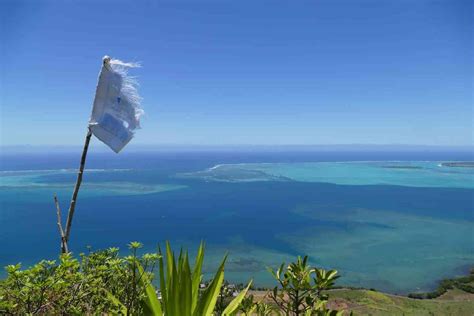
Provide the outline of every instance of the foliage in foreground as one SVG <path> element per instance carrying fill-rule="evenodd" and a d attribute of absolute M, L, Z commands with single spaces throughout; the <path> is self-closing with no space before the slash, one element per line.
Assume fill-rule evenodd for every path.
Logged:
<path fill-rule="evenodd" d="M 290 264 L 285 268 L 283 263 L 276 271 L 269 269 L 270 272 L 279 284 L 279 286 L 275 286 L 273 290 L 270 294 L 270 297 L 280 309 L 287 315 L 336 315 L 341 313 L 333 311 L 328 311 L 326 308 L 328 297 L 324 292 L 334 286 L 335 280 L 339 277 L 336 270 L 325 270 L 311 267 L 308 263 L 308 258 L 306 255 L 304 258 L 298 257 L 296 262 Z"/>
<path fill-rule="evenodd" d="M 13 315 L 101 315 L 105 314 L 122 315 L 255 315 L 336 315 L 335 311 L 326 310 L 327 297 L 321 293 L 330 288 L 337 277 L 335 271 L 326 271 L 308 266 L 306 257 L 291 264 L 284 270 L 284 264 L 273 274 L 280 286 L 275 288 L 270 294 L 276 305 L 270 305 L 262 301 L 256 302 L 252 295 L 246 296 L 251 284 L 237 291 L 224 282 L 225 255 L 212 280 L 203 285 L 202 272 L 204 253 L 204 244 L 200 245 L 195 261 L 194 268 L 190 266 L 188 253 L 181 250 L 177 259 L 168 242 L 164 254 L 159 247 L 158 253 L 138 255 L 137 250 L 143 246 L 137 242 L 129 243 L 131 254 L 125 257 L 119 257 L 117 247 L 81 255 L 79 260 L 68 254 L 61 255 L 59 262 L 51 261 L 42 261 L 29 269 L 21 270 L 20 264 L 7 266 L 8 277 L 0 282 L 0 314 Z M 152 283 L 156 272 L 158 278 L 155 282 L 161 285 L 158 293 Z"/>
<path fill-rule="evenodd" d="M 149 315 L 211 315 L 215 308 L 216 303 L 224 278 L 224 267 L 227 255 L 225 256 L 212 280 L 202 292 L 200 292 L 200 285 L 202 281 L 202 268 L 204 256 L 204 247 L 201 243 L 196 257 L 196 261 L 193 271 L 189 264 L 188 253 L 181 251 L 176 261 L 169 243 L 166 243 L 166 264 L 165 266 L 161 249 L 159 249 L 159 273 L 160 277 L 161 301 L 158 299 L 154 289 L 150 282 L 145 277 L 139 280 L 139 284 L 146 288 L 146 294 L 142 302 L 143 309 L 144 314 Z M 223 310 L 223 315 L 230 315 L 235 311 L 251 285 L 250 281 L 246 288 L 240 292 L 238 296 L 230 302 L 228 306 Z M 140 265 L 138 270 L 142 271 Z"/>
<path fill-rule="evenodd" d="M 140 262 L 144 269 L 144 273 L 151 274 L 157 259 L 157 255 L 147 254 L 138 259 L 135 249 L 131 255 L 124 258 L 118 257 L 118 249 L 112 248 L 107 250 L 80 255 L 80 261 L 67 254 L 61 255 L 59 262 L 51 261 L 42 261 L 27 270 L 21 270 L 21 264 L 6 266 L 8 277 L 0 283 L 0 313 L 17 315 L 76 314 L 92 314 L 96 311 L 102 311 L 113 314 L 120 314 L 121 311 L 116 301 L 120 300 L 129 310 L 139 312 L 140 308 L 137 303 L 144 295 L 143 290 L 134 281 L 137 275 L 136 262 Z"/>

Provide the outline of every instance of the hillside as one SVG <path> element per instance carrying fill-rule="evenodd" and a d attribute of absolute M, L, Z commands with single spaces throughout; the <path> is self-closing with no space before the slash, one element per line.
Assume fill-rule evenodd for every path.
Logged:
<path fill-rule="evenodd" d="M 458 289 L 450 290 L 438 298 L 434 299 L 427 299 L 423 300 L 393 295 L 367 290 L 349 290 L 344 289 L 340 290 L 332 290 L 330 294 L 330 300 L 329 307 L 335 309 L 343 309 L 353 311 L 354 315 L 474 315 L 474 294 L 468 293 Z"/>
<path fill-rule="evenodd" d="M 419 316 L 426 315 L 444 315 L 469 316 L 474 315 L 474 294 L 468 293 L 458 289 L 450 290 L 438 298 L 434 299 L 414 299 L 402 296 L 387 294 L 375 291 L 358 289 L 336 289 L 328 292 L 330 297 L 328 307 L 331 309 L 352 311 L 354 315 L 406 315 L 404 316 L 413 315 Z M 254 291 L 251 293 L 255 296 L 257 300 L 263 299 L 268 303 L 273 303 L 266 296 L 267 292 L 263 291 Z"/>

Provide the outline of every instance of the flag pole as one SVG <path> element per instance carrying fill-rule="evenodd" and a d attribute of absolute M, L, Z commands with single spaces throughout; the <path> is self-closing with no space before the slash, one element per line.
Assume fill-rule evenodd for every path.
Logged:
<path fill-rule="evenodd" d="M 61 244 L 62 253 L 68 252 L 68 246 L 67 244 L 69 240 L 72 222 L 75 210 L 76 203 L 83 176 L 84 169 L 88 150 L 89 145 L 92 134 L 90 127 L 88 127 L 84 145 L 80 162 L 80 165 L 78 173 L 76 182 L 72 196 L 68 212 L 66 224 L 66 228 L 64 232 L 64 236 L 62 236 L 62 246 Z"/>
<path fill-rule="evenodd" d="M 65 229 L 63 229 L 61 218 L 61 212 L 56 195 L 54 198 L 57 216 L 57 222 L 61 238 L 61 249 L 62 253 L 68 253 L 69 249 L 68 245 L 76 203 L 82 180 L 89 145 L 92 135 L 92 131 L 91 126 L 94 126 L 94 135 L 117 153 L 132 139 L 134 135 L 133 131 L 139 127 L 139 118 L 143 113 L 140 107 L 140 98 L 137 91 L 137 83 L 134 78 L 127 75 L 127 68 L 134 68 L 140 66 L 135 63 L 125 63 L 116 59 L 112 59 L 108 56 L 104 56 L 102 60 L 102 67 L 100 72 L 91 116 L 81 157 L 79 169 L 67 216 Z"/>

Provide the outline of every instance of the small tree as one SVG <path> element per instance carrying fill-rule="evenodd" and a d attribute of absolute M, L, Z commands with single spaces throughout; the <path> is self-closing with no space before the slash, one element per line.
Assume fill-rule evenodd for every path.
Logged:
<path fill-rule="evenodd" d="M 280 286 L 275 287 L 269 296 L 281 310 L 286 315 L 323 315 L 332 313 L 334 312 L 326 310 L 327 295 L 323 291 L 330 289 L 334 284 L 335 280 L 339 277 L 336 270 L 324 271 L 326 270 L 310 267 L 308 264 L 308 258 L 306 255 L 304 258 L 298 257 L 296 262 L 290 263 L 285 269 L 283 264 L 275 271 L 268 269 Z"/>

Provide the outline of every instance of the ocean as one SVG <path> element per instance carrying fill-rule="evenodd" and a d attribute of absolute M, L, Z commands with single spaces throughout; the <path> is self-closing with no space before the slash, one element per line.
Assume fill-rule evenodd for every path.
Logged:
<path fill-rule="evenodd" d="M 223 149 L 179 149 L 129 151 L 119 154 L 90 150 L 72 229 L 70 247 L 75 254 L 113 246 L 120 247 L 123 254 L 127 253 L 127 243 L 138 240 L 144 244 L 144 251 L 156 251 L 158 245 L 169 239 L 175 248 L 184 247 L 192 253 L 202 239 L 206 242 L 206 273 L 212 272 L 226 252 L 229 256 L 224 277 L 233 282 L 246 282 L 252 277 L 257 287 L 275 285 L 265 267 L 277 267 L 280 263 L 293 261 L 299 255 L 308 255 L 312 264 L 319 267 L 337 269 L 342 276 L 338 284 L 370 288 L 396 293 L 432 290 L 440 279 L 466 273 L 474 264 L 474 168 L 445 165 L 445 161 L 473 161 L 473 152 L 468 150 L 376 150 L 279 148 L 235 148 Z M 57 194 L 65 216 L 75 180 L 80 151 L 51 149 L 47 152 L 2 151 L 0 171 L 0 218 L 1 266 L 21 262 L 24 268 L 40 260 L 57 258 L 60 246 L 53 195 Z"/>

